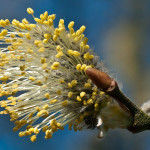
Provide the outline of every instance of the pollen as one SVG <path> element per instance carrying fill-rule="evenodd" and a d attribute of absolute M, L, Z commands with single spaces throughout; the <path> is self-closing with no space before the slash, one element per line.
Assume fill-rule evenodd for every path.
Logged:
<path fill-rule="evenodd" d="M 84 86 L 86 88 L 90 88 L 91 87 L 91 83 L 85 83 Z"/>
<path fill-rule="evenodd" d="M 57 70 L 60 64 L 59 62 L 54 62 L 51 66 L 52 71 L 53 70 Z"/>
<path fill-rule="evenodd" d="M 56 103 L 58 100 L 56 99 L 54 99 L 50 101 L 50 104 Z"/>
<path fill-rule="evenodd" d="M 59 58 L 63 56 L 63 52 L 59 52 L 54 56 L 57 58 Z"/>
<path fill-rule="evenodd" d="M 46 130 L 45 135 L 45 139 L 49 139 L 52 138 L 52 134 L 51 130 Z"/>
<path fill-rule="evenodd" d="M 101 63 L 88 44 L 88 38 L 83 34 L 86 28 L 83 24 L 78 30 L 74 29 L 75 22 L 71 21 L 68 25 L 68 31 L 65 27 L 65 19 L 60 19 L 57 27 L 54 26 L 55 14 L 51 14 L 49 15 L 47 11 L 43 12 L 39 17 L 34 16 L 34 10 L 31 8 L 27 8 L 27 13 L 34 17 L 35 23 L 30 23 L 25 17 L 21 21 L 14 19 L 10 22 L 7 18 L 6 20 L 0 19 L 0 25 L 1 29 L 0 34 L 0 42 L 1 46 L 0 53 L 0 97 L 5 97 L 5 100 L 0 100 L 0 106 L 4 108 L 4 110 L 0 112 L 0 114 L 10 114 L 10 121 L 15 121 L 15 126 L 12 131 L 19 131 L 19 136 L 21 137 L 30 135 L 30 141 L 35 142 L 38 137 L 38 135 L 41 131 L 45 132 L 45 139 L 50 139 L 54 133 L 60 130 L 63 130 L 66 125 L 69 124 L 69 130 L 73 129 L 75 131 L 80 130 L 83 128 L 95 128 L 97 125 L 93 122 L 97 122 L 97 118 L 107 118 L 109 117 L 102 116 L 105 109 L 109 106 L 113 104 L 113 99 L 94 85 L 88 77 L 85 72 L 87 68 L 92 67 L 101 70 L 103 69 Z M 91 120 L 96 119 L 90 124 L 86 123 L 91 116 Z M 103 124 L 99 128 L 99 129 L 103 128 Z"/>
<path fill-rule="evenodd" d="M 35 81 L 35 78 L 31 76 L 30 75 L 29 80 L 34 81 Z"/>
<path fill-rule="evenodd" d="M 88 53 L 84 54 L 84 58 L 87 59 L 93 59 L 94 57 L 94 55 L 90 55 L 90 53 L 86 52 Z"/>
<path fill-rule="evenodd" d="M 68 92 L 68 97 L 70 98 L 71 96 L 72 98 L 73 92 Z"/>
<path fill-rule="evenodd" d="M 50 97 L 49 93 L 46 93 L 45 96 L 45 98 L 49 99 Z"/>
<path fill-rule="evenodd" d="M 6 36 L 8 32 L 8 30 L 4 29 L 3 29 L 0 34 L 0 36 Z"/>
<path fill-rule="evenodd" d="M 41 59 L 41 63 L 44 64 L 46 62 L 46 58 L 42 57 Z"/>
<path fill-rule="evenodd" d="M 77 64 L 76 66 L 76 70 L 79 71 L 81 70 L 81 64 Z"/>
<path fill-rule="evenodd" d="M 46 50 L 44 49 L 46 48 L 42 47 L 38 49 L 38 52 L 42 53 Z"/>
<path fill-rule="evenodd" d="M 45 35 L 44 33 L 44 37 L 47 39 L 50 39 L 51 37 L 51 35 L 46 33 Z"/>
<path fill-rule="evenodd" d="M 78 101 L 82 101 L 80 96 L 77 96 L 76 100 Z"/>
<path fill-rule="evenodd" d="M 32 8 L 28 8 L 27 11 L 29 14 L 33 14 L 34 12 Z"/>
<path fill-rule="evenodd" d="M 33 142 L 37 141 L 36 140 L 36 135 L 34 135 L 30 137 L 30 140 Z"/>
<path fill-rule="evenodd" d="M 81 98 L 85 96 L 87 94 L 85 92 L 81 92 L 80 95 Z"/>
<path fill-rule="evenodd" d="M 87 104 L 93 104 L 93 99 L 88 99 L 87 102 Z"/>
<path fill-rule="evenodd" d="M 63 105 L 61 106 L 67 106 L 68 104 L 68 100 L 64 100 L 61 104 Z"/>
<path fill-rule="evenodd" d="M 30 40 L 31 39 L 30 34 L 31 33 L 26 33 L 25 35 L 28 40 Z"/>

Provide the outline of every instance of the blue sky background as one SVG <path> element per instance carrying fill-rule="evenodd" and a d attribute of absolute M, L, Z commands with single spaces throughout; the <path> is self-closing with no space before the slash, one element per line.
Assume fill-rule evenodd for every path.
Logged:
<path fill-rule="evenodd" d="M 33 18 L 25 12 L 28 7 L 34 8 L 35 13 L 33 14 L 37 17 L 46 10 L 50 13 L 48 14 L 55 13 L 57 17 L 55 23 L 57 25 L 59 19 L 63 18 L 66 26 L 71 21 L 75 21 L 75 29 L 78 29 L 82 25 L 87 26 L 85 34 L 89 39 L 89 44 L 100 57 L 108 67 L 111 73 L 122 83 L 124 92 L 136 102 L 139 106 L 150 97 L 149 91 L 150 75 L 150 8 L 150 0 L 71 0 L 0 0 L 0 18 L 5 19 L 7 18 L 11 20 L 15 18 L 19 20 L 26 18 L 31 22 L 33 22 Z M 69 131 L 67 127 L 62 131 L 55 133 L 53 138 L 49 140 L 45 140 L 43 134 L 40 135 L 35 143 L 31 143 L 28 137 L 19 138 L 18 134 L 12 131 L 14 125 L 9 120 L 9 116 L 2 116 L 0 118 L 0 150 L 40 150 L 44 149 L 65 150 L 118 150 L 134 150 L 132 149 L 141 150 L 149 150 L 150 148 L 149 140 L 150 136 L 150 132 L 147 131 L 134 135 L 125 130 L 117 130 L 109 131 L 108 135 L 104 139 L 100 141 L 96 139 L 97 131 L 89 131 L 77 132 Z"/>

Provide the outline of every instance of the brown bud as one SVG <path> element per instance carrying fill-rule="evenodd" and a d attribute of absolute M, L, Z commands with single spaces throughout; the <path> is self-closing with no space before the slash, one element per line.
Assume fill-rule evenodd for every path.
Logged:
<path fill-rule="evenodd" d="M 108 87 L 109 89 L 112 83 L 112 80 L 109 76 L 109 75 L 105 73 L 100 71 L 93 68 L 88 68 L 86 71 L 86 73 L 91 80 L 92 80 L 95 85 L 101 89 L 105 91 L 108 90 Z"/>

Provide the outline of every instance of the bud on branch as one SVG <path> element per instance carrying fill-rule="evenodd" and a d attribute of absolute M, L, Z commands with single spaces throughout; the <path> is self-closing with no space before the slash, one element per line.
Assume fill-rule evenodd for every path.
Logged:
<path fill-rule="evenodd" d="M 128 128 L 128 130 L 132 132 L 132 133 L 136 133 L 141 132 L 145 130 L 150 130 L 150 116 L 149 116 L 145 113 L 138 107 L 128 98 L 122 93 L 118 86 L 117 82 L 113 79 L 106 73 L 100 71 L 92 68 L 88 68 L 86 71 L 86 72 L 88 76 L 93 82 L 95 84 L 102 90 L 109 95 L 116 99 L 119 103 L 119 104 L 124 105 L 124 109 L 125 108 L 131 113 L 133 120 L 131 124 Z"/>

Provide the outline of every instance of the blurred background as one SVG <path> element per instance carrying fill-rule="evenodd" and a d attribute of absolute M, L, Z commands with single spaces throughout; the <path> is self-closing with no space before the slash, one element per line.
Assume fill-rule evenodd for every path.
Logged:
<path fill-rule="evenodd" d="M 59 19 L 63 18 L 66 26 L 71 21 L 75 21 L 75 29 L 78 29 L 81 25 L 85 25 L 87 28 L 85 33 L 89 40 L 89 44 L 99 56 L 111 73 L 122 85 L 122 89 L 126 95 L 127 95 L 139 106 L 141 106 L 143 102 L 150 98 L 150 24 L 150 0 L 77 0 L 0 0 L 0 19 L 5 19 L 7 18 L 11 20 L 15 18 L 19 20 L 26 18 L 31 22 L 33 22 L 33 18 L 25 12 L 28 7 L 34 8 L 36 18 L 37 17 L 46 10 L 50 13 L 48 14 L 55 13 L 57 17 L 55 23 L 57 24 Z M 102 140 L 98 140 L 96 137 L 99 132 L 95 130 L 79 132 L 69 131 L 67 126 L 64 131 L 60 131 L 55 133 L 53 138 L 49 140 L 45 140 L 43 134 L 39 136 L 35 143 L 31 143 L 28 137 L 19 138 L 18 133 L 13 132 L 12 129 L 14 127 L 13 123 L 9 121 L 9 116 L 2 115 L 0 118 L 0 150 L 40 150 L 44 149 L 65 150 L 132 150 L 149 150 L 150 148 L 149 140 L 150 136 L 150 131 L 146 131 L 135 135 L 125 130 L 120 130 L 118 129 L 109 131 L 107 136 Z"/>

